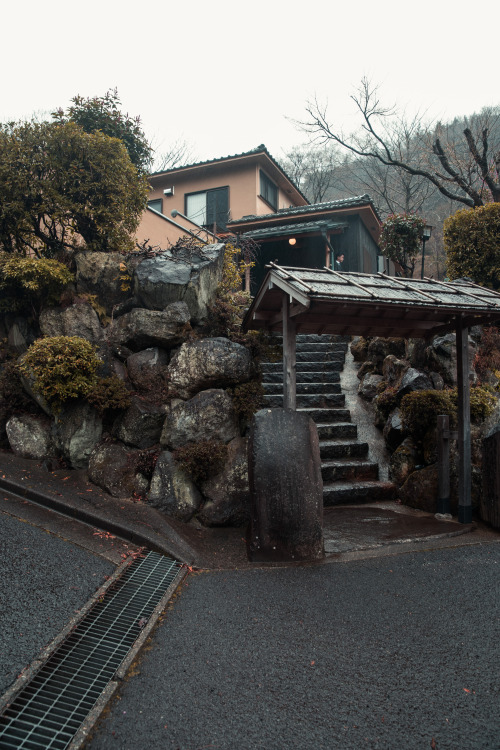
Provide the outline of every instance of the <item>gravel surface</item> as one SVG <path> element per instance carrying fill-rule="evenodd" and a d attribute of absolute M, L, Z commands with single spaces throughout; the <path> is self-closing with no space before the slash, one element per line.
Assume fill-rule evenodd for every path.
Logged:
<path fill-rule="evenodd" d="M 114 565 L 78 547 L 17 519 L 0 512 L 0 557 L 2 568 L 0 579 L 0 624 L 1 628 L 0 651 L 0 695 L 12 684 L 19 674 L 62 629 L 104 581 L 104 577 L 114 572 Z"/>
<path fill-rule="evenodd" d="M 413 553 L 390 557 L 312 567 L 193 574 L 169 608 L 133 675 L 125 683 L 107 718 L 98 726 L 88 747 L 92 750 L 154 748 L 165 750 L 292 750 L 381 748 L 454 750 L 499 749 L 500 728 L 498 693 L 500 626 L 500 544 Z"/>

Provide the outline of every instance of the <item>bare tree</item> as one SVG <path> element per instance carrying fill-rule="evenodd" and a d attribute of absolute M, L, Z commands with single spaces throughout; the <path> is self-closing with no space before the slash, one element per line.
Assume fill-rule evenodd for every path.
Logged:
<path fill-rule="evenodd" d="M 398 116 L 393 108 L 383 107 L 378 96 L 378 88 L 363 77 L 359 90 L 352 98 L 362 118 L 361 132 L 354 135 L 347 135 L 337 130 L 329 121 L 326 105 L 321 105 L 316 99 L 305 108 L 310 118 L 298 125 L 311 135 L 316 142 L 323 144 L 336 143 L 357 156 L 369 158 L 386 167 L 396 168 L 405 172 L 410 176 L 428 181 L 447 198 L 471 207 L 483 205 L 490 201 L 500 202 L 500 107 L 486 108 L 479 113 L 463 120 L 460 133 L 457 120 L 452 126 L 440 124 L 433 128 L 425 124 L 422 115 L 409 122 L 404 116 Z M 426 157 L 415 159 L 417 152 Z M 409 144 L 414 144 L 415 148 L 408 151 Z"/>
<path fill-rule="evenodd" d="M 174 168 L 183 166 L 193 161 L 193 151 L 191 145 L 183 139 L 179 138 L 171 144 L 166 151 L 159 151 L 160 147 L 152 147 L 155 153 L 152 170 L 155 173 L 169 170 Z"/>
<path fill-rule="evenodd" d="M 334 183 L 336 170 L 340 161 L 339 151 L 330 144 L 320 147 L 304 144 L 294 148 L 286 154 L 281 163 L 283 168 L 295 183 L 312 203 L 319 203 L 328 198 L 328 194 Z"/>

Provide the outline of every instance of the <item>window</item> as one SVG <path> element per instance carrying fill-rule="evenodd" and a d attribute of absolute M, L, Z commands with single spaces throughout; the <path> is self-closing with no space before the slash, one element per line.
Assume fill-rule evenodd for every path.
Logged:
<path fill-rule="evenodd" d="M 188 218 L 200 225 L 212 229 L 215 223 L 217 229 L 224 230 L 228 221 L 229 207 L 229 187 L 222 187 L 200 192 L 185 195 L 185 213 Z"/>
<path fill-rule="evenodd" d="M 277 211 L 278 205 L 278 188 L 270 179 L 261 169 L 260 174 L 260 197 L 264 199 L 275 211 Z"/>
<path fill-rule="evenodd" d="M 155 199 L 148 201 L 148 207 L 160 213 L 163 213 L 162 209 L 162 205 L 163 201 L 160 197 L 160 199 Z"/>

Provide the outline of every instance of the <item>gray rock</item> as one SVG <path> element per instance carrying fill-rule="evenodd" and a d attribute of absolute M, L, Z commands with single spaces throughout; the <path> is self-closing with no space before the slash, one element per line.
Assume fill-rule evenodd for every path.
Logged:
<path fill-rule="evenodd" d="M 102 433 L 102 419 L 94 408 L 86 402 L 82 401 L 67 402 L 56 416 L 54 427 L 54 440 L 57 446 L 72 468 L 84 468 L 88 465 L 90 456 L 95 447 L 99 443 Z"/>
<path fill-rule="evenodd" d="M 155 311 L 142 308 L 137 308 L 115 320 L 110 327 L 109 332 L 110 341 L 115 345 L 124 345 L 135 352 L 151 347 L 157 347 L 169 349 L 179 345 L 185 340 L 190 318 L 189 310 L 185 302 L 174 302 L 163 311 Z"/>
<path fill-rule="evenodd" d="M 390 461 L 390 476 L 396 484 L 401 485 L 405 482 L 409 475 L 415 471 L 418 460 L 418 451 L 412 439 L 407 437 L 396 449 L 392 455 Z"/>
<path fill-rule="evenodd" d="M 200 522 L 207 526 L 240 526 L 248 522 L 250 518 L 250 494 L 248 478 L 248 439 L 237 437 L 228 444 L 228 455 L 223 470 L 217 475 L 201 483 L 201 490 L 204 497 L 207 501 L 197 517 Z"/>
<path fill-rule="evenodd" d="M 444 336 L 435 337 L 426 351 L 428 366 L 441 374 L 447 384 L 453 386 L 457 384 L 457 364 L 456 337 L 453 332 Z M 472 365 L 476 351 L 476 345 L 470 336 L 468 342 L 468 349 L 469 371 L 472 383 L 476 381 L 476 375 Z"/>
<path fill-rule="evenodd" d="M 137 468 L 141 451 L 129 448 L 119 443 L 102 443 L 95 448 L 90 457 L 88 469 L 89 480 L 110 494 L 115 497 L 130 497 L 136 494 L 141 494 L 143 490 L 143 477 L 138 474 Z"/>
<path fill-rule="evenodd" d="M 383 429 L 383 434 L 387 447 L 391 450 L 395 450 L 403 440 L 405 433 L 402 422 L 400 410 L 397 407 L 389 416 Z"/>
<path fill-rule="evenodd" d="M 9 327 L 7 337 L 7 342 L 9 346 L 20 354 L 24 353 L 32 342 L 34 337 L 30 333 L 29 327 L 26 320 L 21 317 L 16 317 Z"/>
<path fill-rule="evenodd" d="M 165 406 L 159 406 L 148 402 L 138 397 L 132 397 L 130 407 L 114 421 L 111 434 L 125 443 L 143 449 L 153 446 L 159 442 L 167 410 Z"/>
<path fill-rule="evenodd" d="M 6 423 L 6 431 L 10 447 L 14 454 L 31 459 L 42 459 L 54 455 L 54 447 L 51 434 L 51 422 L 47 418 L 24 414 L 26 415 L 12 416 Z"/>
<path fill-rule="evenodd" d="M 42 311 L 39 320 L 41 332 L 45 336 L 53 337 L 56 336 L 75 336 L 83 338 L 95 344 L 100 344 L 103 339 L 103 331 L 97 314 L 90 304 L 83 301 L 65 308 L 48 308 Z"/>
<path fill-rule="evenodd" d="M 375 337 L 369 341 L 367 351 L 367 360 L 372 362 L 375 366 L 375 370 L 378 374 L 382 374 L 382 369 L 383 363 L 386 357 L 391 354 L 398 358 L 404 357 L 405 351 L 405 344 L 404 339 L 396 338 L 391 338 Z"/>
<path fill-rule="evenodd" d="M 410 367 L 405 373 L 402 378 L 397 393 L 399 400 L 408 393 L 419 390 L 430 390 L 433 388 L 433 384 L 428 375 L 414 368 Z"/>
<path fill-rule="evenodd" d="M 232 400 L 228 394 L 222 389 L 209 389 L 199 393 L 191 399 L 171 407 L 167 413 L 160 441 L 161 445 L 174 449 L 182 446 L 189 442 L 196 442 L 214 440 L 221 440 L 225 444 L 240 434 L 237 417 Z"/>
<path fill-rule="evenodd" d="M 382 375 L 375 374 L 371 373 L 367 373 L 362 379 L 358 388 L 358 394 L 364 398 L 370 400 L 374 398 L 377 393 L 377 388 L 379 384 L 383 381 Z"/>
<path fill-rule="evenodd" d="M 167 352 L 157 347 L 153 347 L 140 351 L 129 356 L 126 361 L 127 370 L 130 378 L 135 387 L 140 388 L 143 382 L 144 375 L 147 375 L 157 368 L 168 365 L 169 358 Z"/>
<path fill-rule="evenodd" d="M 168 369 L 172 386 L 176 388 L 182 398 L 188 398 L 197 392 L 209 388 L 223 388 L 250 380 L 252 373 L 252 362 L 249 350 L 238 344 L 221 337 L 204 339 L 183 344 L 178 352 L 173 356 Z"/>
<path fill-rule="evenodd" d="M 393 387 L 401 378 L 409 366 L 407 361 L 398 359 L 393 355 L 389 355 L 384 359 L 383 364 L 382 373 L 384 378 L 387 382 L 389 387 Z"/>
<path fill-rule="evenodd" d="M 176 252 L 175 257 L 169 252 L 156 257 L 143 260 L 136 269 L 134 279 L 134 292 L 145 307 L 154 310 L 162 310 L 172 302 L 183 301 L 188 305 L 191 319 L 198 324 L 206 319 L 207 308 L 214 300 L 217 287 L 221 280 L 224 255 L 224 244 L 216 244 L 203 247 L 195 254 L 186 250 Z"/>
<path fill-rule="evenodd" d="M 317 428 L 313 421 L 305 414 L 291 410 L 275 409 L 262 409 L 254 415 L 250 431 L 248 460 L 251 503 L 251 522 L 249 536 L 249 556 L 252 561 L 280 561 L 317 559 L 323 555 L 323 487 Z"/>
<path fill-rule="evenodd" d="M 169 451 L 163 451 L 158 458 L 152 478 L 147 499 L 149 504 L 175 518 L 185 522 L 189 521 L 202 504 L 202 496 L 192 480 L 175 462 L 172 455 Z"/>
<path fill-rule="evenodd" d="M 120 266 L 127 265 L 132 266 L 133 262 L 118 253 L 105 253 L 84 251 L 76 254 L 75 258 L 77 270 L 76 275 L 76 286 L 78 294 L 91 294 L 96 295 L 99 302 L 105 309 L 108 315 L 112 315 L 114 306 L 124 302 L 131 294 L 131 289 L 122 289 L 126 284 L 120 277 L 126 275 L 132 276 L 133 268 L 127 271 L 122 270 Z"/>

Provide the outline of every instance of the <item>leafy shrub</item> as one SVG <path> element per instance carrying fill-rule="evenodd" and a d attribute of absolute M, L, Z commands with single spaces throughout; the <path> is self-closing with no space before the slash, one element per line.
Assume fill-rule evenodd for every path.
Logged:
<path fill-rule="evenodd" d="M 225 248 L 222 276 L 220 284 L 218 285 L 215 302 L 208 310 L 208 333 L 212 336 L 223 336 L 234 341 L 233 336 L 244 337 L 240 330 L 245 310 L 250 305 L 250 293 L 241 289 L 242 281 L 247 268 L 253 267 L 253 262 L 247 263 L 238 259 L 241 250 L 229 242 Z"/>
<path fill-rule="evenodd" d="M 495 373 L 500 371 L 500 331 L 494 326 L 483 328 L 478 350 L 474 359 L 474 367 L 480 381 L 485 381 L 490 373 Z"/>
<path fill-rule="evenodd" d="M 122 380 L 113 374 L 109 377 L 98 378 L 94 381 L 86 395 L 87 400 L 92 404 L 101 415 L 107 410 L 123 410 L 129 408 L 131 401 L 129 392 Z"/>
<path fill-rule="evenodd" d="M 460 210 L 445 220 L 444 225 L 444 241 L 447 258 L 447 271 L 451 279 L 470 277 L 477 283 L 493 289 L 500 289 L 500 203 L 491 203 L 484 206 Z"/>
<path fill-rule="evenodd" d="M 39 339 L 30 346 L 19 365 L 20 371 L 28 378 L 34 378 L 36 388 L 45 399 L 57 409 L 66 401 L 73 398 L 86 397 L 95 382 L 96 372 L 101 362 L 96 353 L 96 348 L 83 338 L 75 337 L 58 336 Z"/>
<path fill-rule="evenodd" d="M 386 419 L 392 411 L 397 407 L 397 389 L 392 387 L 387 387 L 385 381 L 382 385 L 384 386 L 383 390 L 374 398 L 374 403 Z"/>
<path fill-rule="evenodd" d="M 437 416 L 444 414 L 450 415 L 450 425 L 456 425 L 456 399 L 454 400 L 452 391 L 421 390 L 409 393 L 402 398 L 400 406 L 404 427 L 416 440 L 421 440 L 429 430 L 437 428 Z"/>
<path fill-rule="evenodd" d="M 74 280 L 73 275 L 64 264 L 52 259 L 27 257 L 0 252 L 0 312 L 16 312 L 36 307 L 38 312 L 43 304 L 56 302 L 63 289 Z"/>
<path fill-rule="evenodd" d="M 193 443 L 189 443 L 175 450 L 173 454 L 175 460 L 187 474 L 189 474 L 195 482 L 203 481 L 220 472 L 224 465 L 227 455 L 227 446 L 219 440 L 210 440 Z"/>
<path fill-rule="evenodd" d="M 437 427 L 437 416 L 442 414 L 450 416 L 450 426 L 457 426 L 457 412 L 458 390 L 454 389 L 442 391 L 431 390 L 421 391 L 415 391 L 404 396 L 401 402 L 400 407 L 404 426 L 416 440 L 422 440 L 428 431 Z M 478 424 L 485 420 L 494 410 L 497 400 L 489 388 L 482 386 L 477 386 L 470 389 L 470 414 L 471 422 Z"/>
<path fill-rule="evenodd" d="M 264 389 L 260 380 L 253 380 L 229 389 L 236 411 L 239 417 L 246 419 L 250 419 L 256 411 L 262 408 L 263 403 Z"/>
<path fill-rule="evenodd" d="M 405 276 L 412 277 L 416 260 L 422 249 L 422 237 L 425 221 L 416 214 L 391 214 L 383 223 L 379 244 L 383 254 L 400 265 Z"/>

